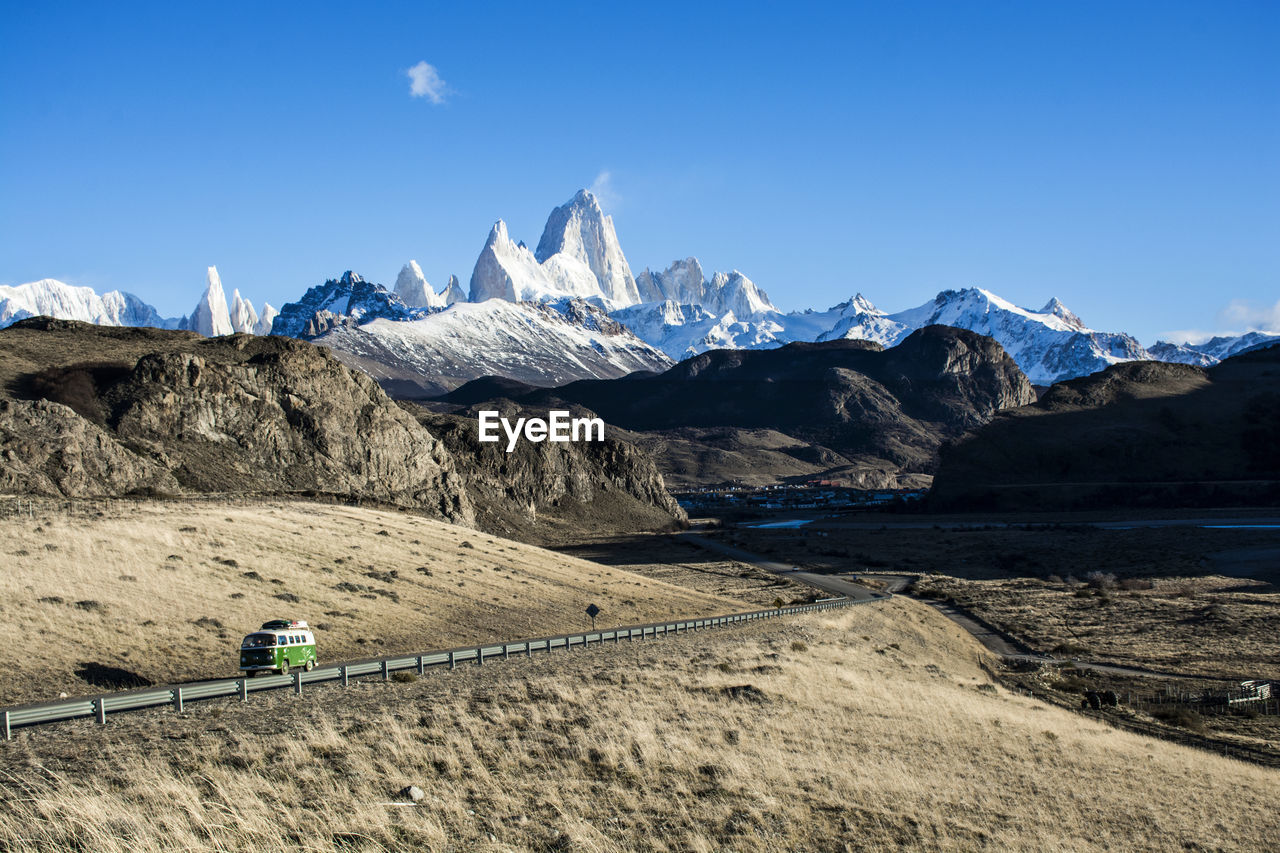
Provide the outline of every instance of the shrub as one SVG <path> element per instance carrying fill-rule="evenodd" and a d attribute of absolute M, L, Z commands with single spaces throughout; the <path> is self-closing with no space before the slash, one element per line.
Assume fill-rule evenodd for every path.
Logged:
<path fill-rule="evenodd" d="M 1112 573 L 1097 571 L 1091 571 L 1085 575 L 1085 580 L 1089 587 L 1100 590 L 1108 590 L 1116 587 L 1116 576 Z"/>
<path fill-rule="evenodd" d="M 1152 713 L 1153 717 L 1174 726 L 1194 731 L 1201 731 L 1204 727 L 1203 717 L 1197 712 L 1189 708 L 1179 706 L 1156 708 Z"/>
<path fill-rule="evenodd" d="M 418 677 L 416 673 L 405 671 L 399 671 L 391 674 L 391 680 L 398 683 L 412 683 L 417 681 Z"/>
<path fill-rule="evenodd" d="M 808 650 L 808 646 L 804 641 L 796 640 L 791 643 L 790 646 L 791 650 L 795 652 L 803 652 Z"/>
<path fill-rule="evenodd" d="M 1143 578 L 1125 578 L 1119 582 L 1119 588 L 1126 591 L 1131 591 L 1150 590 L 1154 588 L 1154 584 L 1151 580 Z"/>

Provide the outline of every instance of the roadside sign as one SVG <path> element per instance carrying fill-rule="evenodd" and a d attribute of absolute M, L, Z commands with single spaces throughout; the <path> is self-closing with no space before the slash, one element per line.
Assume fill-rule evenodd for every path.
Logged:
<path fill-rule="evenodd" d="M 599 607 L 593 603 L 586 608 L 586 612 L 592 621 L 592 630 L 595 630 L 595 620 L 597 615 L 601 612 Z"/>

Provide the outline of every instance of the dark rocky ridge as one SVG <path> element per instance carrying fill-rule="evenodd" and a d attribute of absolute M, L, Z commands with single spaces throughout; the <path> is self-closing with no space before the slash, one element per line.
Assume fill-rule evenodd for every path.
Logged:
<path fill-rule="evenodd" d="M 617 440 L 598 445 L 524 445 L 510 457 L 476 441 L 475 421 L 429 413 L 392 402 L 372 378 L 339 362 L 326 348 L 289 338 L 240 335 L 206 339 L 194 333 L 100 326 L 35 317 L 0 331 L 0 492 L 68 497 L 201 493 L 312 493 L 414 508 L 458 523 L 478 522 L 500 533 L 524 533 L 546 516 L 595 514 L 596 526 L 618 530 L 669 526 L 684 519 L 645 453 Z"/>
<path fill-rule="evenodd" d="M 773 350 L 717 350 L 689 358 L 661 375 L 578 382 L 552 389 L 507 389 L 520 404 L 542 408 L 577 404 L 601 415 L 609 424 L 631 430 L 657 457 L 664 472 L 688 484 L 687 472 L 696 469 L 708 484 L 722 473 L 740 479 L 757 460 L 782 472 L 787 458 L 802 464 L 791 469 L 825 473 L 870 488 L 927 484 L 940 444 L 984 423 L 1002 409 L 1032 402 L 1034 394 L 1024 375 L 993 339 L 962 330 L 936 325 L 919 330 L 889 351 L 869 342 L 843 340 L 820 343 L 795 343 Z M 495 386 L 492 380 L 480 380 L 441 399 L 469 404 Z"/>
<path fill-rule="evenodd" d="M 1211 368 L 1153 362 L 1120 363 L 1094 375 L 1053 385 L 1037 403 L 1007 412 L 944 450 L 930 500 L 942 509 L 1028 508 L 1047 509 L 1145 505 L 1162 506 L 1258 503 L 1274 505 L 1280 500 L 1280 346 L 1231 357 Z"/>
<path fill-rule="evenodd" d="M 238 335 L 208 339 L 150 329 L 144 337 L 104 333 L 97 326 L 37 317 L 0 332 L 0 359 L 33 355 L 33 347 L 44 351 L 40 370 L 12 376 L 9 392 L 43 399 L 8 401 L 0 414 L 0 481 L 14 491 L 73 497 L 141 492 L 318 493 L 383 502 L 426 510 L 448 520 L 470 523 L 474 515 L 451 456 L 440 442 L 391 401 L 372 378 L 343 366 L 327 350 L 287 338 Z M 57 353 L 93 352 L 94 361 L 70 361 Z M 163 344 L 138 356 L 138 343 Z"/>
<path fill-rule="evenodd" d="M 568 523 L 577 531 L 665 529 L 686 524 L 686 514 L 667 491 L 664 480 L 652 458 L 632 443 L 618 439 L 613 430 L 606 428 L 604 442 L 534 443 L 520 440 L 510 454 L 506 452 L 506 438 L 497 443 L 479 442 L 477 414 L 480 409 L 496 410 L 513 421 L 520 416 L 546 418 L 549 410 L 520 406 L 504 398 L 454 414 L 437 414 L 411 402 L 401 404 L 444 443 L 457 462 L 480 525 L 501 534 L 527 540 L 551 541 L 557 528 Z M 593 416 L 590 412 L 574 407 L 573 416 Z"/>

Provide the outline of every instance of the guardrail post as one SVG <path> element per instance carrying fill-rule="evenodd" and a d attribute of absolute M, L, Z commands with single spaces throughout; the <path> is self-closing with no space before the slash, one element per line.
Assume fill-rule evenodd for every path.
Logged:
<path fill-rule="evenodd" d="M 344 664 L 340 669 L 342 686 L 345 687 L 349 686 L 349 682 L 348 667 Z"/>
<path fill-rule="evenodd" d="M 450 670 L 454 670 L 456 666 L 455 652 L 451 651 L 449 653 L 449 666 Z"/>
<path fill-rule="evenodd" d="M 420 654 L 417 658 L 417 673 L 419 676 L 424 675 L 425 670 L 424 658 Z"/>
<path fill-rule="evenodd" d="M 176 687 L 173 691 L 173 709 L 177 712 L 181 714 L 184 710 L 182 691 L 182 687 Z"/>
<path fill-rule="evenodd" d="M 381 662 L 381 673 L 384 681 L 389 680 L 389 668 L 388 661 L 384 659 Z"/>
<path fill-rule="evenodd" d="M 532 641 L 526 641 L 525 645 L 526 647 L 526 658 L 532 658 Z"/>
<path fill-rule="evenodd" d="M 3 729 L 4 739 L 7 741 L 11 739 L 10 712 L 8 711 L 0 712 L 0 725 Z"/>
<path fill-rule="evenodd" d="M 509 645 L 505 643 L 503 645 L 503 661 L 509 660 Z"/>
<path fill-rule="evenodd" d="M 476 652 L 477 665 L 483 665 L 484 659 L 483 647 L 477 647 Z"/>
<path fill-rule="evenodd" d="M 94 701 L 96 715 L 98 724 L 105 725 L 106 720 L 105 697 L 100 697 Z"/>
<path fill-rule="evenodd" d="M 295 695 L 302 696 L 302 676 L 303 672 L 300 668 L 293 671 L 293 678 L 295 691 Z"/>
<path fill-rule="evenodd" d="M 248 689 L 247 691 L 248 677 L 239 680 L 238 684 L 240 697 L 243 702 L 248 702 Z"/>

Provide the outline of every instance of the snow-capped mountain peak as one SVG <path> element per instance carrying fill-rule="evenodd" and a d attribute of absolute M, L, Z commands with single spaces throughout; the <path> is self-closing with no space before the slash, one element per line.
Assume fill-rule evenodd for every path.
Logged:
<path fill-rule="evenodd" d="M 444 307 L 446 303 L 444 297 L 435 293 L 426 278 L 416 260 L 410 260 L 401 270 L 396 281 L 394 292 L 408 307 Z"/>
<path fill-rule="evenodd" d="M 450 275 L 448 283 L 441 295 L 446 307 L 455 303 L 467 301 L 467 295 L 462 289 L 459 281 L 456 275 Z"/>
<path fill-rule="evenodd" d="M 578 191 L 570 201 L 554 209 L 548 219 L 534 255 L 541 265 L 556 256 L 573 258 L 587 266 L 597 280 L 601 297 L 613 306 L 622 307 L 640 302 L 635 280 L 618 241 L 612 218 L 604 214 L 595 196 L 586 189 Z"/>
<path fill-rule="evenodd" d="M 187 327 L 207 337 L 233 334 L 235 332 L 219 275 L 215 266 L 210 266 L 207 271 L 206 280 L 207 285 L 205 291 L 188 321 Z"/>
<path fill-rule="evenodd" d="M 1039 313 L 1046 314 L 1050 314 L 1056 316 L 1065 322 L 1068 326 L 1081 331 L 1087 331 L 1087 328 L 1077 315 L 1066 307 L 1057 297 L 1053 297 L 1049 301 Z"/>
<path fill-rule="evenodd" d="M 239 291 L 235 288 L 230 307 L 230 321 L 235 332 L 253 334 L 259 323 L 259 318 L 251 302 L 241 297 Z"/>
<path fill-rule="evenodd" d="M 768 297 L 757 285 L 741 272 L 734 270 L 728 273 L 717 272 L 707 284 L 703 306 L 709 310 L 733 314 L 735 318 L 746 319 L 769 313 L 777 313 L 777 309 L 773 306 Z"/>
<path fill-rule="evenodd" d="M 315 337 L 338 325 L 357 325 L 379 318 L 394 320 L 409 320 L 422 315 L 425 311 L 407 306 L 397 295 L 388 291 L 382 285 L 367 281 L 353 271 L 346 271 L 340 278 L 328 280 L 321 285 L 310 288 L 300 300 L 284 305 L 273 322 L 272 334 L 306 338 Z"/>
<path fill-rule="evenodd" d="M 264 302 L 262 312 L 257 324 L 252 333 L 259 335 L 267 335 L 271 334 L 274 320 L 279 312 L 270 303 Z"/>
<path fill-rule="evenodd" d="M 55 279 L 43 279 L 15 286 L 0 286 L 0 327 L 7 326 L 19 320 L 40 315 L 104 325 L 121 326 L 150 326 L 162 328 L 175 328 L 179 321 L 162 318 L 154 308 L 132 294 L 116 290 L 99 295 L 91 287 L 70 285 Z"/>

